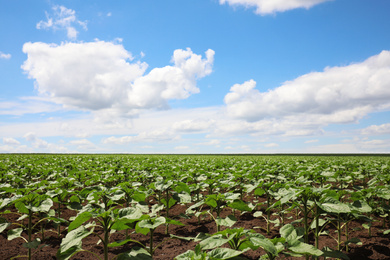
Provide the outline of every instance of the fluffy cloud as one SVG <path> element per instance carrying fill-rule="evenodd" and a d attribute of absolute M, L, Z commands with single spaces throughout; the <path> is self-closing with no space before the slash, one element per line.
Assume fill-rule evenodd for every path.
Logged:
<path fill-rule="evenodd" d="M 252 80 L 232 86 L 229 93 L 224 98 L 229 116 L 235 118 L 253 122 L 269 118 L 285 118 L 290 117 L 291 122 L 309 122 L 321 124 L 338 123 L 348 123 L 355 122 L 370 112 L 384 110 L 390 108 L 390 51 L 384 51 L 377 55 L 373 56 L 363 62 L 341 67 L 326 68 L 323 72 L 313 72 L 284 83 L 283 85 L 277 88 L 263 93 L 255 89 L 257 83 Z"/>
<path fill-rule="evenodd" d="M 158 129 L 160 130 L 156 130 L 149 132 L 141 132 L 140 134 L 132 136 L 127 136 L 117 137 L 113 136 L 106 138 L 102 140 L 102 143 L 107 144 L 124 144 L 140 142 L 151 142 L 155 143 L 176 140 L 180 139 L 180 136 L 176 135 L 174 132 L 164 129 Z"/>
<path fill-rule="evenodd" d="M 49 13 L 45 12 L 47 21 L 42 20 L 36 24 L 36 28 L 39 29 L 67 30 L 67 38 L 75 40 L 77 38 L 78 32 L 74 26 L 81 26 L 85 30 L 87 30 L 87 21 L 81 21 L 76 18 L 76 12 L 63 6 L 56 5 L 51 8 L 53 12 L 51 16 Z"/>
<path fill-rule="evenodd" d="M 8 138 L 4 137 L 3 139 L 3 143 L 6 145 L 20 145 L 20 142 L 13 138 Z"/>
<path fill-rule="evenodd" d="M 7 54 L 0 51 L 0 59 L 10 59 L 11 58 L 11 54 Z"/>
<path fill-rule="evenodd" d="M 381 135 L 390 134 L 390 123 L 385 123 L 387 124 L 377 125 L 372 125 L 364 129 L 362 129 L 361 133 L 367 135 Z"/>
<path fill-rule="evenodd" d="M 175 122 L 172 127 L 176 130 L 178 131 L 187 132 L 194 132 L 209 131 L 211 127 L 215 124 L 215 120 L 211 119 L 193 119 L 195 120 L 187 119 L 189 120 L 184 120 L 179 122 Z"/>
<path fill-rule="evenodd" d="M 293 9 L 300 8 L 304 8 L 308 9 L 315 5 L 331 0 L 219 0 L 220 4 L 224 4 L 226 3 L 234 6 L 238 5 L 242 5 L 246 7 L 255 7 L 256 9 L 255 13 L 263 15 L 270 14 L 278 12 L 282 12 Z"/>
<path fill-rule="evenodd" d="M 35 79 L 36 87 L 41 95 L 45 95 L 57 103 L 83 110 L 99 111 L 101 115 L 111 118 L 119 114 L 132 116 L 141 109 L 160 108 L 167 108 L 169 99 L 184 99 L 199 91 L 196 85 L 196 81 L 212 72 L 214 51 L 210 50 L 206 51 L 206 58 L 203 59 L 201 55 L 194 54 L 190 49 L 174 51 L 172 59 L 173 65 L 152 69 L 149 74 L 144 75 L 147 65 L 143 62 L 132 62 L 133 57 L 122 45 L 109 42 L 97 41 L 84 43 L 64 43 L 60 45 L 41 43 L 26 43 L 23 47 L 23 51 L 29 56 L 21 67 L 27 72 L 29 77 Z"/>

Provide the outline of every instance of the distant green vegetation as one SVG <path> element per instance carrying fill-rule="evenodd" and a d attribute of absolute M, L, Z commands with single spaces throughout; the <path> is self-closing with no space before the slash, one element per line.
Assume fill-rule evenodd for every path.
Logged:
<path fill-rule="evenodd" d="M 66 229 L 57 257 L 61 259 L 67 259 L 81 251 L 85 251 L 81 240 L 88 236 L 97 236 L 105 249 L 100 259 L 108 259 L 109 248 L 121 246 L 126 243 L 137 243 L 139 247 L 117 256 L 118 260 L 138 255 L 144 259 L 152 259 L 155 249 L 160 245 L 154 243 L 154 230 L 164 224 L 166 232 L 174 238 L 198 241 L 196 248 L 178 256 L 177 259 L 233 259 L 244 252 L 261 248 L 269 259 L 276 259 L 280 255 L 309 257 L 314 256 L 326 256 L 346 259 L 350 243 L 360 243 L 359 238 L 350 238 L 349 222 L 358 220 L 370 236 L 372 222 L 381 222 L 384 233 L 390 233 L 390 156 L 361 156 L 269 155 L 265 156 L 251 155 L 108 155 L 2 154 L 0 159 L 0 232 L 6 232 L 9 240 L 23 239 L 28 250 L 26 257 L 30 260 L 36 249 L 44 245 L 46 232 L 56 232 L 58 236 Z M 183 225 L 178 216 L 170 216 L 170 209 L 177 204 L 186 205 L 187 209 L 183 217 L 196 217 L 199 222 L 209 217 L 215 222 L 217 234 L 200 234 L 196 237 L 185 238 L 170 234 L 169 225 Z M 237 222 L 237 215 L 249 213 L 265 222 L 264 228 L 247 230 L 233 225 Z M 331 236 L 337 243 L 336 248 L 318 248 L 322 236 Z M 145 244 L 132 239 L 131 232 L 147 235 L 149 243 Z M 126 239 L 112 242 L 112 233 L 126 231 Z M 76 216 L 70 219 L 61 218 L 64 207 L 74 211 Z M 280 236 L 273 239 L 267 237 L 271 229 L 279 229 Z M 9 214 L 16 214 L 20 216 L 15 222 L 9 222 Z M 224 218 L 219 214 L 226 208 L 232 213 Z M 40 238 L 31 239 L 34 233 L 40 233 Z M 314 243 L 308 239 L 311 233 L 315 239 Z"/>

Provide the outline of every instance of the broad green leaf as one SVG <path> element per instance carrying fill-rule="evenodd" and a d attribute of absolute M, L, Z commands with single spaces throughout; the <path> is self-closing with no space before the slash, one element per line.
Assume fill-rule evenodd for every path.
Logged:
<path fill-rule="evenodd" d="M 159 216 L 161 217 L 159 217 L 152 219 L 147 219 L 143 220 L 138 223 L 139 227 L 144 228 L 150 229 L 154 229 L 163 224 L 167 222 L 166 221 L 165 217 Z"/>
<path fill-rule="evenodd" d="M 261 189 L 262 188 L 257 188 L 254 193 L 256 196 L 261 196 L 266 193 L 265 190 Z"/>
<path fill-rule="evenodd" d="M 182 222 L 175 220 L 167 218 L 166 221 L 166 223 L 174 225 L 184 226 L 184 224 Z"/>
<path fill-rule="evenodd" d="M 68 228 L 68 231 L 71 231 L 81 226 L 81 225 L 87 221 L 92 217 L 92 213 L 90 212 L 84 212 L 80 214 L 79 214 L 74 221 L 71 222 Z"/>
<path fill-rule="evenodd" d="M 318 222 L 318 226 L 321 227 L 322 227 L 326 222 L 328 222 L 323 219 L 319 219 Z M 316 223 L 315 219 L 314 219 L 311 224 L 310 229 L 315 229 L 316 227 Z"/>
<path fill-rule="evenodd" d="M 17 208 L 20 213 L 28 214 L 29 212 L 29 211 L 24 203 L 20 201 L 19 201 L 15 203 L 15 207 Z"/>
<path fill-rule="evenodd" d="M 346 245 L 353 243 L 352 244 L 362 245 L 362 243 L 360 239 L 358 238 L 352 238 L 344 242 L 345 246 Z"/>
<path fill-rule="evenodd" d="M 339 259 L 350 260 L 350 258 L 346 255 L 343 253 L 339 251 L 334 250 L 330 251 L 323 249 L 323 255 L 321 256 L 326 257 Z"/>
<path fill-rule="evenodd" d="M 294 246 L 287 248 L 290 250 L 295 253 L 307 255 L 311 255 L 320 256 L 324 253 L 321 250 L 317 249 L 312 245 L 311 245 L 298 241 L 298 243 L 295 243 Z"/>
<path fill-rule="evenodd" d="M 352 205 L 352 209 L 360 213 L 368 213 L 372 211 L 372 209 L 368 204 L 367 202 L 359 200 L 355 200 Z"/>
<path fill-rule="evenodd" d="M 179 255 L 175 257 L 175 260 L 199 260 L 197 259 L 202 260 L 206 258 L 204 257 L 205 258 L 201 258 L 201 256 L 198 256 L 194 251 L 190 250 L 186 251 L 186 252 Z"/>
<path fill-rule="evenodd" d="M 236 209 L 242 211 L 246 211 L 251 212 L 252 210 L 245 202 L 239 199 L 237 199 L 232 202 L 233 203 L 228 204 L 228 206 L 234 209 Z"/>
<path fill-rule="evenodd" d="M 169 200 L 169 201 L 168 205 L 165 199 L 164 199 L 161 200 L 161 204 L 162 202 L 165 206 L 166 207 L 170 208 L 178 201 L 176 200 L 175 199 L 171 197 Z"/>
<path fill-rule="evenodd" d="M 108 247 L 116 247 L 121 246 L 129 242 L 132 242 L 140 244 L 140 242 L 132 239 L 131 238 L 127 238 L 127 239 L 116 241 L 109 244 L 108 243 Z"/>
<path fill-rule="evenodd" d="M 213 249 L 221 246 L 229 241 L 231 239 L 226 239 L 221 236 L 223 235 L 214 235 L 204 240 L 199 243 L 202 249 L 207 250 L 209 249 Z"/>
<path fill-rule="evenodd" d="M 212 259 L 229 259 L 237 256 L 243 253 L 243 251 L 239 251 L 228 248 L 217 248 L 206 254 Z"/>
<path fill-rule="evenodd" d="M 20 237 L 23 231 L 23 228 L 15 228 L 17 229 L 8 230 L 7 234 L 7 238 L 8 240 L 12 240 L 16 238 Z"/>
<path fill-rule="evenodd" d="M 148 251 L 143 248 L 138 247 L 134 247 L 130 252 L 122 253 L 119 256 L 118 254 L 117 260 L 153 260 L 152 256 L 150 255 Z"/>
<path fill-rule="evenodd" d="M 146 194 L 144 193 L 136 192 L 132 195 L 132 199 L 138 202 L 140 202 L 145 201 L 146 197 Z"/>
<path fill-rule="evenodd" d="M 188 194 L 191 194 L 191 191 L 187 184 L 182 182 L 180 182 L 176 184 L 175 191 L 179 193 L 183 192 L 183 191 Z"/>
<path fill-rule="evenodd" d="M 69 232 L 66 236 L 62 241 L 60 247 L 60 248 L 57 253 L 57 258 L 60 260 L 64 260 L 68 259 L 76 253 L 82 250 L 81 248 L 82 244 L 82 239 L 88 236 L 93 233 L 93 228 L 89 230 L 83 226 L 81 226 Z"/>
<path fill-rule="evenodd" d="M 263 216 L 263 212 L 261 211 L 257 211 L 253 213 L 253 217 L 257 218 L 258 217 L 262 217 Z"/>
<path fill-rule="evenodd" d="M 256 236 L 258 237 L 251 237 L 250 240 L 253 244 L 255 246 L 263 248 L 266 251 L 273 255 L 273 256 L 277 256 L 277 249 L 273 243 L 268 239 L 264 237 L 263 238 Z"/>
<path fill-rule="evenodd" d="M 223 226 L 232 227 L 237 221 L 236 217 L 233 216 L 233 215 L 229 215 L 225 218 L 221 218 L 217 217 L 215 220 L 215 221 L 218 225 Z"/>
<path fill-rule="evenodd" d="M 178 202 L 183 204 L 190 203 L 192 202 L 192 198 L 191 195 L 185 192 L 180 192 L 182 193 L 176 194 L 175 198 Z"/>
<path fill-rule="evenodd" d="M 280 230 L 281 237 L 285 238 L 287 242 L 299 239 L 300 238 L 297 233 L 294 226 L 290 224 L 286 224 L 288 225 L 284 225 Z"/>
<path fill-rule="evenodd" d="M 4 231 L 5 229 L 11 225 L 11 223 L 6 223 L 8 222 L 4 223 L 1 223 L 0 226 L 0 233 Z"/>
<path fill-rule="evenodd" d="M 32 211 L 35 212 L 48 212 L 53 205 L 53 200 L 52 202 L 51 198 L 48 198 L 43 201 L 42 201 L 38 207 L 32 207 Z"/>
<path fill-rule="evenodd" d="M 171 234 L 170 233 L 170 237 L 174 239 L 184 240 L 187 241 L 191 241 L 195 239 L 195 237 L 184 237 L 178 236 Z"/>
<path fill-rule="evenodd" d="M 28 243 L 24 243 L 23 246 L 23 247 L 28 248 L 34 249 L 39 248 L 37 247 L 41 244 L 41 240 L 38 238 L 36 238 L 36 239 Z"/>
<path fill-rule="evenodd" d="M 323 203 L 319 204 L 320 208 L 325 211 L 331 213 L 350 213 L 351 211 L 351 210 L 348 204 L 343 203 L 335 199 L 329 199 L 328 201 Z"/>
<path fill-rule="evenodd" d="M 216 208 L 218 205 L 216 200 L 212 198 L 207 198 L 205 202 L 205 204 L 206 204 L 213 208 Z"/>

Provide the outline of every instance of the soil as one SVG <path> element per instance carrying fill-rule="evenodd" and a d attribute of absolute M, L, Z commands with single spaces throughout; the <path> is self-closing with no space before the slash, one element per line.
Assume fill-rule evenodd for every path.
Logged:
<path fill-rule="evenodd" d="M 344 252 L 353 260 L 377 260 L 386 259 L 390 260 L 390 234 L 386 235 L 383 234 L 382 222 L 379 220 L 373 222 L 371 238 L 368 235 L 368 231 L 362 227 L 362 223 L 356 221 L 350 223 L 349 227 L 350 233 L 350 238 L 355 237 L 361 239 L 362 245 L 351 245 L 348 253 Z M 207 217 L 198 223 L 198 219 L 194 215 L 191 219 L 180 218 L 179 215 L 185 212 L 188 206 L 180 205 L 175 205 L 170 210 L 170 216 L 175 219 L 180 221 L 186 225 L 182 226 L 169 225 L 169 233 L 179 236 L 186 237 L 194 237 L 201 232 L 212 234 L 216 232 L 216 227 L 215 223 Z M 165 226 L 160 226 L 155 230 L 154 243 L 156 245 L 162 243 L 156 250 L 152 259 L 159 260 L 174 259 L 176 256 L 189 250 L 194 250 L 196 243 L 191 241 L 187 241 L 176 239 L 171 239 L 165 232 Z M 67 233 L 66 226 L 61 226 L 61 232 L 60 236 L 54 232 L 55 228 L 48 225 L 45 230 L 51 229 L 54 231 L 45 231 L 44 247 L 37 249 L 33 249 L 34 256 L 31 259 L 42 260 L 56 259 L 56 254 L 61 244 L 61 240 Z M 241 215 L 236 210 L 235 215 L 238 220 L 233 227 L 242 227 L 246 229 L 252 229 L 270 238 L 279 236 L 279 227 L 275 227 L 271 224 L 271 232 L 267 236 L 265 231 L 266 223 L 263 218 L 254 218 L 252 213 L 245 213 Z M 20 237 L 11 241 L 7 240 L 7 230 L 18 227 L 13 225 L 0 234 L 0 260 L 10 259 L 17 256 L 23 255 L 27 255 L 27 249 L 22 246 L 24 242 Z M 93 252 L 98 255 L 103 259 L 103 247 L 101 243 L 97 244 L 99 240 L 97 236 L 91 235 L 83 240 L 83 249 Z M 134 243 L 129 243 L 122 246 L 109 249 L 109 259 L 112 259 L 121 253 L 129 251 L 137 245 Z M 256 260 L 266 252 L 260 248 L 256 250 L 250 250 L 241 255 L 242 259 Z M 333 248 L 337 247 L 336 241 L 329 236 L 324 235 L 320 237 L 319 248 L 328 247 Z M 96 256 L 88 252 L 79 252 L 70 259 L 77 260 L 97 260 Z M 144 244 L 149 245 L 149 237 L 141 234 L 132 233 L 131 236 L 134 240 L 138 240 Z M 125 231 L 120 231 L 111 235 L 110 242 L 117 241 L 125 238 Z M 63 218 L 68 219 L 77 213 L 64 207 L 62 213 Z M 10 222 L 17 222 L 18 215 L 13 214 L 4 214 L 3 216 Z M 225 208 L 221 215 L 226 216 L 232 213 L 231 209 Z M 298 258 L 281 256 L 277 259 L 305 259 L 304 257 Z M 36 232 L 32 238 L 42 238 L 41 232 Z M 335 236 L 334 230 L 329 226 L 330 234 Z M 314 245 L 314 237 L 310 235 L 310 243 Z M 23 237 L 28 237 L 24 232 Z M 286 220 L 287 223 L 292 220 Z"/>

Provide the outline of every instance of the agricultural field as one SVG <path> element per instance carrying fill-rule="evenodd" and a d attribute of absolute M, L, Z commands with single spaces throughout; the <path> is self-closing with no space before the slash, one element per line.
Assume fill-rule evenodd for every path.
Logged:
<path fill-rule="evenodd" d="M 167 155 L 87 155 L 1 154 L 0 162 L 0 259 L 26 258 L 31 259 L 159 259 L 257 259 L 390 259 L 390 156 L 327 156 L 287 155 L 283 156 Z"/>

